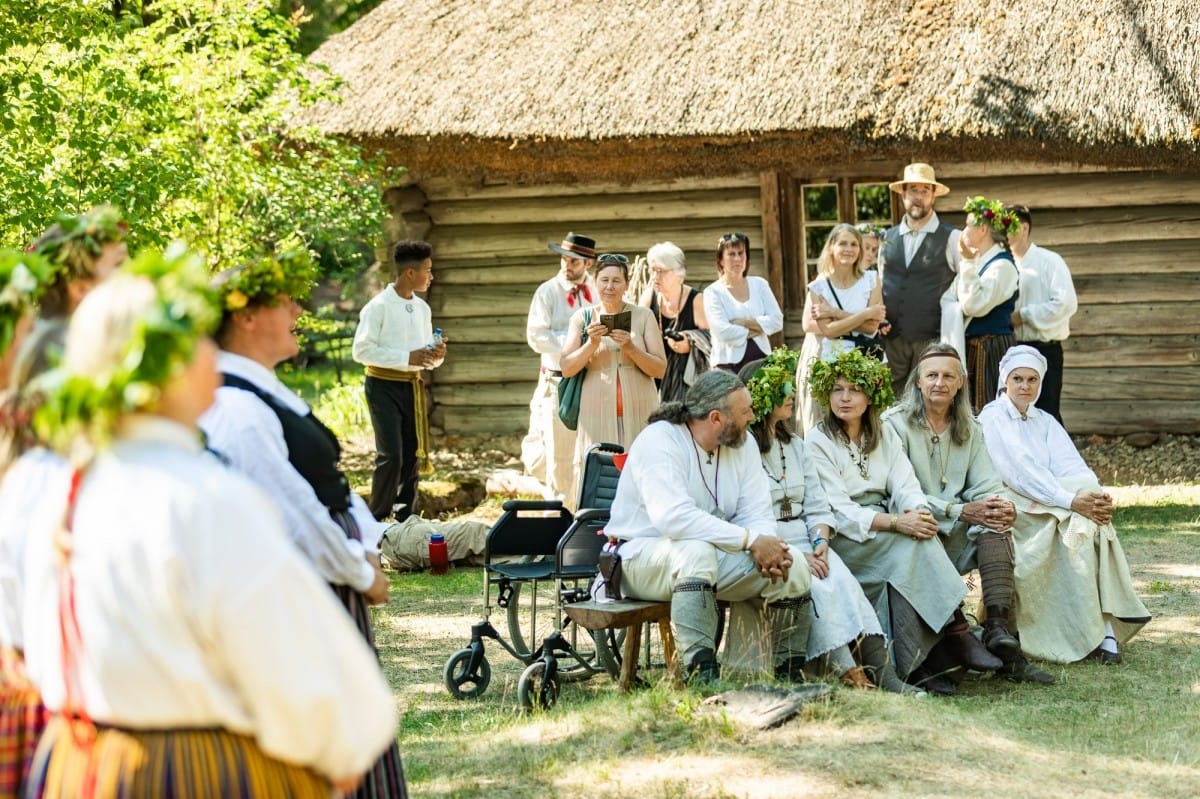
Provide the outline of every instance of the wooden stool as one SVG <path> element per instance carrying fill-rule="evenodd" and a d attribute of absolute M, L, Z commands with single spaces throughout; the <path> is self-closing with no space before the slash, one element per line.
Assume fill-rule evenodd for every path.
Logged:
<path fill-rule="evenodd" d="M 589 630 L 618 629 L 627 628 L 619 685 L 623 692 L 629 692 L 634 687 L 642 633 L 642 625 L 647 622 L 657 622 L 662 642 L 668 673 L 677 684 L 681 680 L 676 657 L 676 650 L 670 620 L 670 602 L 661 602 L 630 600 L 602 603 L 589 600 L 584 602 L 565 604 L 563 609 L 567 616 L 577 624 Z"/>

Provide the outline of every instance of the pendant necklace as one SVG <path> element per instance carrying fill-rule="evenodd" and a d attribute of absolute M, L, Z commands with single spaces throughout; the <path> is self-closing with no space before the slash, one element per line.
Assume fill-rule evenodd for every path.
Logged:
<path fill-rule="evenodd" d="M 692 440 L 695 452 L 697 465 L 706 493 L 712 498 L 714 505 L 712 515 L 719 519 L 725 519 L 725 513 L 720 509 L 718 496 L 719 486 L 720 445 L 716 452 L 716 468 L 714 472 L 714 482 L 712 488 L 709 487 L 700 459 L 700 448 L 692 435 Z M 713 464 L 713 458 L 712 453 L 708 453 L 707 464 Z"/>
<path fill-rule="evenodd" d="M 778 441 L 781 466 L 781 477 L 776 478 L 764 465 L 764 470 L 770 479 L 783 489 L 784 495 L 781 501 L 780 506 L 779 521 L 789 521 L 793 518 L 792 511 L 792 504 L 790 499 L 787 495 L 788 488 L 786 470 L 786 458 L 782 441 Z"/>
<path fill-rule="evenodd" d="M 930 455 L 931 463 L 939 464 L 941 469 L 940 484 L 943 490 L 948 486 L 948 473 L 949 445 L 943 450 L 940 444 L 943 435 L 934 432 L 933 427 L 926 415 L 925 417 L 925 423 L 931 434 L 930 439 Z M 935 459 L 935 450 L 938 456 Z"/>
<path fill-rule="evenodd" d="M 863 452 L 859 449 L 858 445 L 851 441 L 848 441 L 847 445 L 852 462 L 854 463 L 863 479 L 867 481 L 869 474 L 869 454 Z"/>

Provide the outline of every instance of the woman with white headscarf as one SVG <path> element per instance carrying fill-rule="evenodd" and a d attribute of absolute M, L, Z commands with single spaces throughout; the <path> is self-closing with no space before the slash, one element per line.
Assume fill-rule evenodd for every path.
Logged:
<path fill-rule="evenodd" d="M 999 365 L 999 394 L 979 415 L 988 449 L 1018 509 L 1013 531 L 1016 558 L 1017 617 L 1023 651 L 1032 657 L 1057 662 L 1073 662 L 1092 655 L 1108 666 L 1122 662 L 1118 647 L 1133 637 L 1151 616 L 1135 593 L 1125 556 L 1112 524 L 1113 503 L 1074 446 L 1066 431 L 1051 415 L 1034 406 L 1048 365 L 1043 355 L 1028 345 L 1010 347 Z"/>

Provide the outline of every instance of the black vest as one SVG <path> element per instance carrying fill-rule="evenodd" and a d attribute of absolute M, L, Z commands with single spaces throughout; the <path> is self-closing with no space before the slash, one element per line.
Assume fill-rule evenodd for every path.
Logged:
<path fill-rule="evenodd" d="M 966 338 L 987 335 L 1011 335 L 1013 331 L 1011 317 L 1016 305 L 1019 293 L 1019 289 L 982 317 L 971 318 L 965 329 Z M 981 277 L 989 268 L 1004 269 L 1004 263 L 1008 263 L 1015 271 L 1016 267 L 1011 255 L 1007 251 L 999 253 L 988 261 L 980 270 Z"/>
<path fill-rule="evenodd" d="M 297 414 L 267 392 L 243 378 L 223 373 L 223 385 L 248 391 L 262 400 L 277 416 L 281 424 L 290 463 L 312 488 L 321 502 L 332 511 L 345 511 L 350 507 L 350 489 L 347 479 L 338 467 L 340 456 L 340 446 L 336 436 L 311 413 L 303 415 Z"/>
<path fill-rule="evenodd" d="M 926 234 L 911 263 L 906 269 L 904 258 L 904 245 L 898 224 L 885 232 L 884 243 L 883 299 L 887 310 L 887 318 L 893 327 L 888 336 L 918 341 L 941 338 L 940 298 L 949 287 L 954 277 L 945 255 L 948 242 L 954 227 L 945 222 L 939 222 L 938 230 Z"/>

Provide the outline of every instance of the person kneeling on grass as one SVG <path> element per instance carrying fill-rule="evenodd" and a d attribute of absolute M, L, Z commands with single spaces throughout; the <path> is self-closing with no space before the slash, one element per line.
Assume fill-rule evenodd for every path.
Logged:
<path fill-rule="evenodd" d="M 702 375 L 688 391 L 685 402 L 665 403 L 649 417 L 649 424 L 634 441 L 619 482 L 606 533 L 622 542 L 618 550 L 623 562 L 622 590 L 628 597 L 671 602 L 671 616 L 680 656 L 690 679 L 709 683 L 720 676 L 714 647 L 718 621 L 716 599 L 736 601 L 760 598 L 765 604 L 774 643 L 772 657 L 776 676 L 801 682 L 812 615 L 809 569 L 793 567 L 793 555 L 787 543 L 777 536 L 769 487 L 756 448 L 746 446 L 746 431 L 754 416 L 750 394 L 736 375 L 716 370 Z"/>

